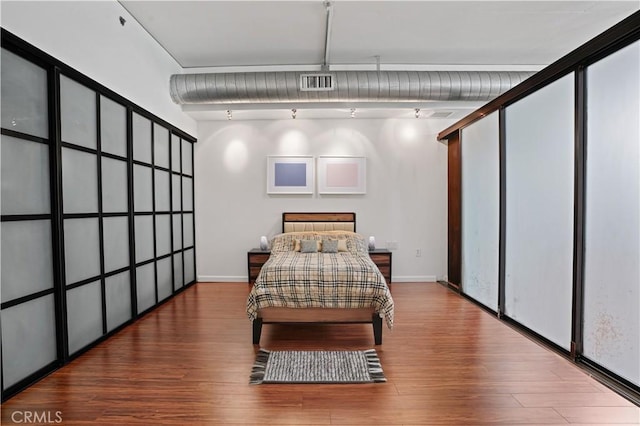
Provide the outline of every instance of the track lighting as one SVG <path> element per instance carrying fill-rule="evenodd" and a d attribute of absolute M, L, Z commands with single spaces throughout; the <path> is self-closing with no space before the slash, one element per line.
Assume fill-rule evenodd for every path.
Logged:
<path fill-rule="evenodd" d="M 415 118 L 420 118 L 421 114 L 421 112 L 420 108 L 415 108 Z"/>
<path fill-rule="evenodd" d="M 351 108 L 350 113 L 351 118 L 354 118 L 356 113 L 356 109 L 355 108 Z"/>
<path fill-rule="evenodd" d="M 231 110 L 227 110 L 226 112 L 227 120 L 231 120 L 232 118 L 232 112 Z"/>
<path fill-rule="evenodd" d="M 291 110 L 291 115 L 292 119 L 296 119 L 297 111 L 298 110 L 294 108 L 292 109 Z"/>

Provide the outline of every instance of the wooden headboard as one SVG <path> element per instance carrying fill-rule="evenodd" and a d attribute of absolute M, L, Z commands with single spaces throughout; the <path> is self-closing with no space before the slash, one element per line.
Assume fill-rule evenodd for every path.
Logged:
<path fill-rule="evenodd" d="M 282 218 L 282 232 L 320 231 L 339 230 L 356 232 L 356 216 L 354 212 L 344 213 L 316 212 L 297 213 L 285 212 Z"/>

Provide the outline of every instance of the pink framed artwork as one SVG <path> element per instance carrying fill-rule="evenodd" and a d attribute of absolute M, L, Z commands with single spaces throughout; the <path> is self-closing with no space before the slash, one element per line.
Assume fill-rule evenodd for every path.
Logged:
<path fill-rule="evenodd" d="M 330 156 L 321 156 L 317 158 L 318 190 L 318 194 L 366 194 L 366 157 Z"/>

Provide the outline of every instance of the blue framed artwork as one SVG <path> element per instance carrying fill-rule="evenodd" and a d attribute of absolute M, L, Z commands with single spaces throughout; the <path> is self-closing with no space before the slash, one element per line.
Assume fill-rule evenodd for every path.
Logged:
<path fill-rule="evenodd" d="M 313 157 L 309 156 L 267 156 L 267 194 L 313 194 L 314 186 L 314 164 Z"/>

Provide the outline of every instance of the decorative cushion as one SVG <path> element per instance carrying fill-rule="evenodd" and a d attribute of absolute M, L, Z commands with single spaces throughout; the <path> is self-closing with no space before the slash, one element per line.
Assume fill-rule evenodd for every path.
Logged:
<path fill-rule="evenodd" d="M 304 240 L 296 239 L 295 238 L 294 245 L 294 251 L 301 251 L 301 241 L 303 241 Z M 310 241 L 316 241 L 317 245 L 317 250 L 315 251 L 320 251 L 321 249 L 321 241 L 319 240 L 307 240 Z"/>
<path fill-rule="evenodd" d="M 337 240 L 322 240 L 322 253 L 337 253 L 338 251 L 338 245 L 339 241 Z M 345 242 L 346 244 L 346 239 Z"/>
<path fill-rule="evenodd" d="M 319 244 L 320 246 L 320 241 L 312 240 L 300 240 L 301 253 L 314 253 L 318 252 Z"/>

